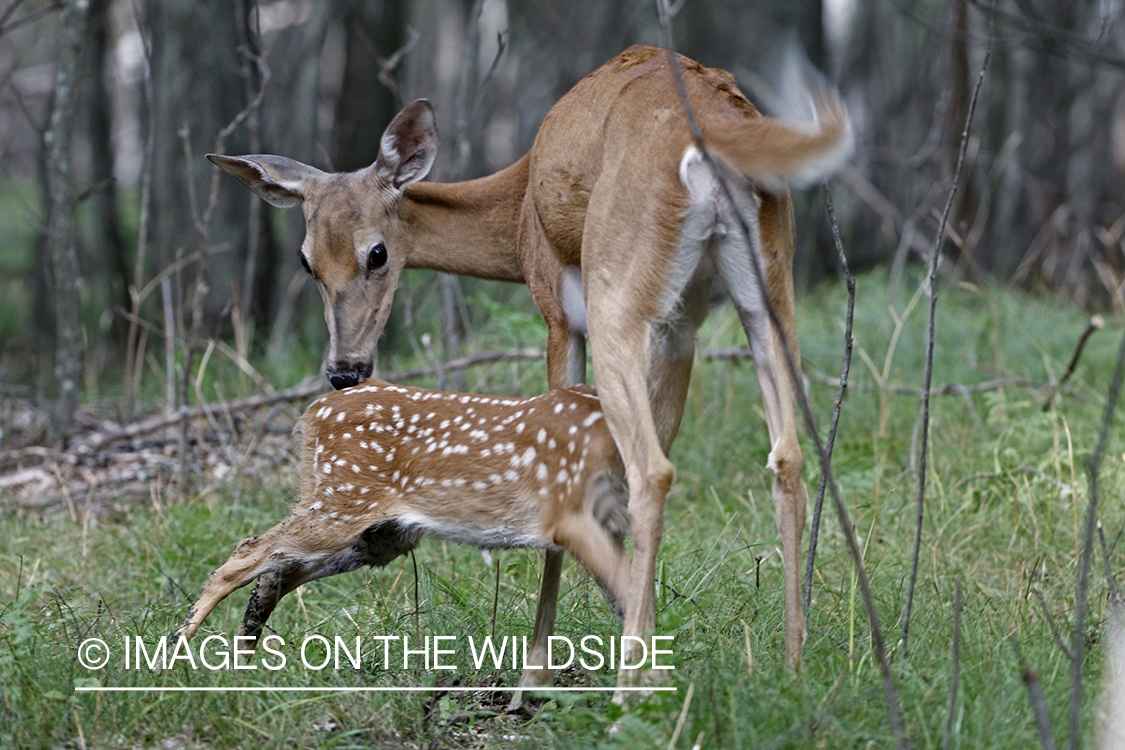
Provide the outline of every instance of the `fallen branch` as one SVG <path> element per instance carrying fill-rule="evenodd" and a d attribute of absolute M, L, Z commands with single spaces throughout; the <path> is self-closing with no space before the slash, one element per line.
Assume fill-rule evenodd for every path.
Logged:
<path fill-rule="evenodd" d="M 74 444 L 70 452 L 81 455 L 93 453 L 116 441 L 129 439 L 175 425 L 182 419 L 190 420 L 206 417 L 208 412 L 203 406 L 166 414 L 162 414 L 88 436 Z M 545 358 L 543 349 L 525 348 L 482 353 L 458 358 L 437 366 L 429 366 L 385 374 L 382 378 L 394 382 L 435 375 L 442 371 L 461 370 L 477 365 L 500 361 L 537 360 Z M 270 394 L 261 394 L 233 400 L 226 402 L 225 407 L 230 413 L 243 412 L 283 402 L 305 400 L 329 390 L 327 386 L 318 375 L 303 381 L 287 389 Z M 0 455 L 1 463 L 14 452 Z M 38 447 L 24 450 L 44 451 Z"/>

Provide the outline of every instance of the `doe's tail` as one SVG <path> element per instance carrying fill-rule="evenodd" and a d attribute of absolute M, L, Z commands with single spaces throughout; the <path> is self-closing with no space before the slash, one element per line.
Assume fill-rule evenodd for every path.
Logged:
<path fill-rule="evenodd" d="M 835 87 L 813 68 L 796 46 L 792 45 L 784 54 L 779 89 L 770 105 L 778 116 L 736 121 L 715 121 L 702 123 L 705 144 L 734 169 L 762 187 L 773 192 L 784 189 L 789 182 L 799 187 L 815 183 L 840 168 L 854 151 L 854 136 L 844 103 Z"/>

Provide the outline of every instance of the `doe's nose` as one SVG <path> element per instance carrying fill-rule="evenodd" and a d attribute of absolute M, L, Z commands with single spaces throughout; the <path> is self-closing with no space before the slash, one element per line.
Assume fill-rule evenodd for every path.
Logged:
<path fill-rule="evenodd" d="M 333 388 L 338 390 L 354 386 L 370 376 L 372 372 L 372 365 L 362 364 L 351 364 L 338 362 L 334 368 L 327 369 L 325 373 Z"/>

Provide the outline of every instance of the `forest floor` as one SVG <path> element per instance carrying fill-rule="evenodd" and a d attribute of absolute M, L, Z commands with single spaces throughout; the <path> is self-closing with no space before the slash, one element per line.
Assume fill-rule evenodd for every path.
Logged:
<path fill-rule="evenodd" d="M 803 665 L 794 673 L 783 658 L 781 563 L 766 461 L 769 445 L 752 365 L 746 360 L 703 356 L 697 364 L 683 426 L 671 455 L 679 473 L 668 500 L 656 587 L 658 635 L 672 636 L 664 688 L 623 711 L 611 702 L 615 671 L 572 666 L 557 673 L 555 684 L 592 690 L 541 694 L 513 713 L 503 707 L 520 671 L 509 662 L 476 664 L 468 638 L 530 636 L 543 555 L 534 551 L 491 552 L 430 541 L 382 569 L 363 570 L 310 584 L 279 606 L 269 626 L 285 642 L 277 658 L 261 653 L 250 669 L 221 668 L 248 592 L 236 592 L 214 612 L 196 639 L 196 665 L 180 660 L 163 669 L 136 658 L 176 629 L 208 577 L 240 540 L 267 529 L 284 515 L 297 483 L 289 432 L 304 400 L 232 411 L 234 384 L 203 389 L 212 408 L 189 432 L 192 491 L 182 498 L 173 485 L 179 464 L 176 429 L 164 427 L 113 440 L 115 406 L 105 400 L 84 405 L 72 450 L 63 453 L 28 444 L 46 419 L 43 408 L 11 391 L 0 402 L 5 449 L 0 456 L 0 744 L 22 748 L 451 748 L 516 747 L 729 748 L 890 747 L 894 742 L 886 695 L 855 571 L 831 505 L 822 523 Z M 900 640 L 917 517 L 916 422 L 925 353 L 926 301 L 914 284 L 888 292 L 885 272 L 858 278 L 854 359 L 832 464 L 855 529 L 884 635 L 905 735 L 914 747 L 1017 748 L 1044 746 L 1038 722 L 1047 721 L 1056 743 L 1068 737 L 1077 584 L 1089 487 L 1085 464 L 1097 441 L 1123 321 L 1115 320 L 1091 337 L 1072 376 L 1055 391 L 1089 317 L 1049 299 L 966 285 L 944 290 L 938 306 L 935 370 L 921 555 L 908 643 Z M 1088 747 L 1100 733 L 1111 586 L 1125 586 L 1125 432 L 1119 414 L 1098 476 L 1105 555 L 1096 537 L 1083 640 L 1079 735 Z M 826 432 L 842 358 L 845 293 L 827 284 L 797 301 L 802 357 L 820 429 Z M 588 634 L 608 641 L 620 626 L 590 576 L 568 561 L 555 633 L 577 641 Z M 535 393 L 544 381 L 541 361 L 495 362 L 469 369 L 469 387 L 496 393 Z M 422 656 L 384 660 L 384 636 L 409 637 L 413 646 L 444 635 L 451 670 L 427 669 Z M 700 333 L 700 350 L 711 354 L 746 344 L 734 314 L 722 307 Z M 358 668 L 346 660 L 320 668 L 324 643 L 355 646 L 364 649 Z M 814 498 L 819 466 L 806 438 L 806 485 Z M 109 662 L 89 669 L 92 638 L 105 643 Z M 1042 691 L 1044 711 L 1035 711 L 1030 687 Z"/>

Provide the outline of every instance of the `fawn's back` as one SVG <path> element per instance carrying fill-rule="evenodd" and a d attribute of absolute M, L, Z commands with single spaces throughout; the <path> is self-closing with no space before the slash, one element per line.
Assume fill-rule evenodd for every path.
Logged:
<path fill-rule="evenodd" d="M 312 404 L 300 421 L 304 441 L 300 495 L 292 513 L 331 527 L 368 527 L 379 517 L 394 518 L 403 532 L 414 531 L 487 548 L 564 546 L 557 533 L 567 514 L 589 512 L 615 536 L 628 529 L 621 461 L 592 388 L 582 386 L 524 399 L 437 392 L 369 380 L 355 387 L 328 394 Z"/>

